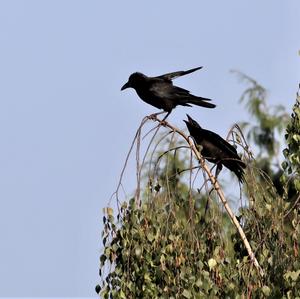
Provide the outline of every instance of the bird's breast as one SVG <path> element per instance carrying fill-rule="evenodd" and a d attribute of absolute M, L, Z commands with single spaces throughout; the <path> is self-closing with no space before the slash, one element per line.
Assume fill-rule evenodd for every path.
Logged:
<path fill-rule="evenodd" d="M 166 101 L 156 96 L 151 90 L 147 89 L 139 89 L 139 87 L 136 91 L 139 97 L 145 102 L 159 109 L 162 109 L 167 110 L 166 107 Z"/>

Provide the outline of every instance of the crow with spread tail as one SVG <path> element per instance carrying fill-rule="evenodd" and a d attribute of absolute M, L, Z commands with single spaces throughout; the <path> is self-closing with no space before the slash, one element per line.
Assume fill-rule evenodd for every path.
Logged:
<path fill-rule="evenodd" d="M 241 159 L 238 155 L 236 149 L 229 143 L 217 134 L 211 131 L 203 129 L 199 124 L 188 115 L 187 114 L 188 121 L 184 120 L 190 133 L 194 140 L 196 144 L 202 146 L 202 150 L 201 152 L 202 156 L 210 162 L 217 164 L 216 176 L 221 170 L 223 165 L 230 170 L 235 173 L 241 183 L 245 182 L 244 181 L 244 170 L 246 167 L 246 165 Z"/>
<path fill-rule="evenodd" d="M 179 71 L 162 75 L 155 77 L 149 77 L 143 74 L 138 72 L 131 74 L 127 83 L 122 86 L 121 91 L 127 88 L 131 88 L 135 89 L 138 95 L 142 100 L 151 105 L 159 109 L 163 109 L 167 114 L 164 119 L 166 119 L 173 109 L 178 105 L 187 106 L 191 107 L 191 104 L 207 108 L 215 108 L 216 104 L 209 103 L 210 99 L 196 96 L 192 95 L 189 91 L 180 87 L 173 85 L 172 80 L 178 77 L 186 75 L 196 71 L 203 67 L 199 67 L 184 71 Z"/>

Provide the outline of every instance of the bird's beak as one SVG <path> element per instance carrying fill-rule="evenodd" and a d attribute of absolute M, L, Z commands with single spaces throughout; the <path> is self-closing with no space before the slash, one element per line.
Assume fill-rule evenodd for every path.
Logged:
<path fill-rule="evenodd" d="M 186 115 L 187 117 L 189 122 L 192 123 L 194 121 L 187 113 Z"/>
<path fill-rule="evenodd" d="M 121 91 L 125 89 L 130 87 L 129 82 L 125 83 L 121 88 Z"/>

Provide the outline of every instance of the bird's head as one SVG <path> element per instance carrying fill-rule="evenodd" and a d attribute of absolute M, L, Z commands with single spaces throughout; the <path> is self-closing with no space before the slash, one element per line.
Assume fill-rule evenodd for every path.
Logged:
<path fill-rule="evenodd" d="M 144 74 L 138 72 L 134 72 L 136 73 L 131 74 L 128 80 L 128 82 L 123 85 L 121 89 L 122 90 L 129 88 L 134 88 L 134 89 L 140 85 L 142 81 L 143 83 L 146 77 Z"/>
<path fill-rule="evenodd" d="M 191 134 L 191 130 L 192 131 L 195 129 L 201 129 L 201 126 L 193 119 L 187 114 L 188 121 L 184 120 L 185 124 L 186 122 L 187 127 Z"/>

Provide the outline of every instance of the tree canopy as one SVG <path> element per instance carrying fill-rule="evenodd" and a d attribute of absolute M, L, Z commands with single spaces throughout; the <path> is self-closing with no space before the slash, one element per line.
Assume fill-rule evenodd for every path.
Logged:
<path fill-rule="evenodd" d="M 221 174 L 215 179 L 214 174 L 214 165 L 205 163 L 201 155 L 201 148 L 193 147 L 188 135 L 170 124 L 154 119 L 155 126 L 145 134 L 148 139 L 147 143 L 143 137 L 145 124 L 154 121 L 146 117 L 142 122 L 138 130 L 129 155 L 136 146 L 137 176 L 137 189 L 134 196 L 128 201 L 119 199 L 118 191 L 121 186 L 122 176 L 116 194 L 116 212 L 110 207 L 105 209 L 103 219 L 104 228 L 102 233 L 103 251 L 100 257 L 100 284 L 95 287 L 101 298 L 237 298 L 300 298 L 300 261 L 299 257 L 300 223 L 300 150 L 300 97 L 298 91 L 292 115 L 288 115 L 283 106 L 268 106 L 266 90 L 253 79 L 239 73 L 240 77 L 247 82 L 248 87 L 241 97 L 241 102 L 246 104 L 249 113 L 253 118 L 253 123 L 241 123 L 233 125 L 228 134 L 227 138 L 237 149 L 247 166 L 244 185 L 240 184 L 236 178 Z M 253 150 L 259 153 L 254 157 Z"/>

